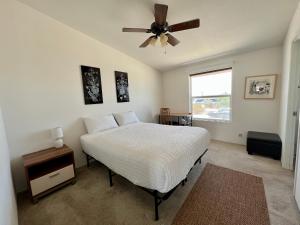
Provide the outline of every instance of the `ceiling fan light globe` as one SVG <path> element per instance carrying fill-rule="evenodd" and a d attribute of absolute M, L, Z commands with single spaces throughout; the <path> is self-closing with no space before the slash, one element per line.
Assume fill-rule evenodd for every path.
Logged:
<path fill-rule="evenodd" d="M 150 43 L 152 46 L 156 46 L 155 45 L 157 41 L 157 38 L 156 37 L 152 37 Z"/>
<path fill-rule="evenodd" d="M 163 47 L 167 46 L 168 42 L 161 42 L 161 47 Z"/>
<path fill-rule="evenodd" d="M 160 41 L 162 46 L 164 44 L 165 45 L 168 41 L 168 36 L 163 33 L 160 35 Z"/>

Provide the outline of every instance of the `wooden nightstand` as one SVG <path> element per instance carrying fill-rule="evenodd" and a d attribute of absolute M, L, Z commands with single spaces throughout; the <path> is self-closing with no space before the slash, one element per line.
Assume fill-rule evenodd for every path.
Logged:
<path fill-rule="evenodd" d="M 63 147 L 58 149 L 54 148 L 51 148 L 28 154 L 23 156 L 24 165 L 28 188 L 33 202 L 37 202 L 39 198 L 68 184 L 76 182 L 76 178 L 74 156 L 73 150 L 68 147 L 69 146 L 64 145 Z"/>

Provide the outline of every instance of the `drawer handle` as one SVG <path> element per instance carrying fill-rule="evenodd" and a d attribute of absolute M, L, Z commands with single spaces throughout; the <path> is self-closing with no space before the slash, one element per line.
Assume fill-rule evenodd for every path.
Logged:
<path fill-rule="evenodd" d="M 51 175 L 50 174 L 49 178 L 53 178 L 59 175 L 59 172 L 56 173 Z"/>

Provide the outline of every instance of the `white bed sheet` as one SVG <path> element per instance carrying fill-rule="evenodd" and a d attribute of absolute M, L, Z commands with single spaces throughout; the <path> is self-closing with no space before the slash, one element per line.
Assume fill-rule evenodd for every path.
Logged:
<path fill-rule="evenodd" d="M 197 127 L 170 126 L 148 123 L 136 123 L 93 134 L 86 134 L 80 137 L 83 150 L 88 154 L 105 165 L 118 174 L 126 178 L 134 184 L 147 188 L 156 190 L 162 193 L 168 192 L 183 180 L 187 175 L 190 169 L 193 167 L 194 163 L 207 148 L 210 140 L 209 134 L 206 129 Z"/>

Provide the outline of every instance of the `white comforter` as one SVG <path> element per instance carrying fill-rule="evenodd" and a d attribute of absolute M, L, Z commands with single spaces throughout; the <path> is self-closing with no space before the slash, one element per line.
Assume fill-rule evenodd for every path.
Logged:
<path fill-rule="evenodd" d="M 81 136 L 81 143 L 84 151 L 88 154 L 104 164 L 118 174 L 126 178 L 134 184 L 147 188 L 156 190 L 162 193 L 168 192 L 178 184 L 185 178 L 199 156 L 208 148 L 209 140 L 209 135 L 206 129 L 195 127 L 170 126 L 148 123 L 136 123 L 129 125 L 123 126 L 113 129 L 93 134 L 88 134 Z"/>

